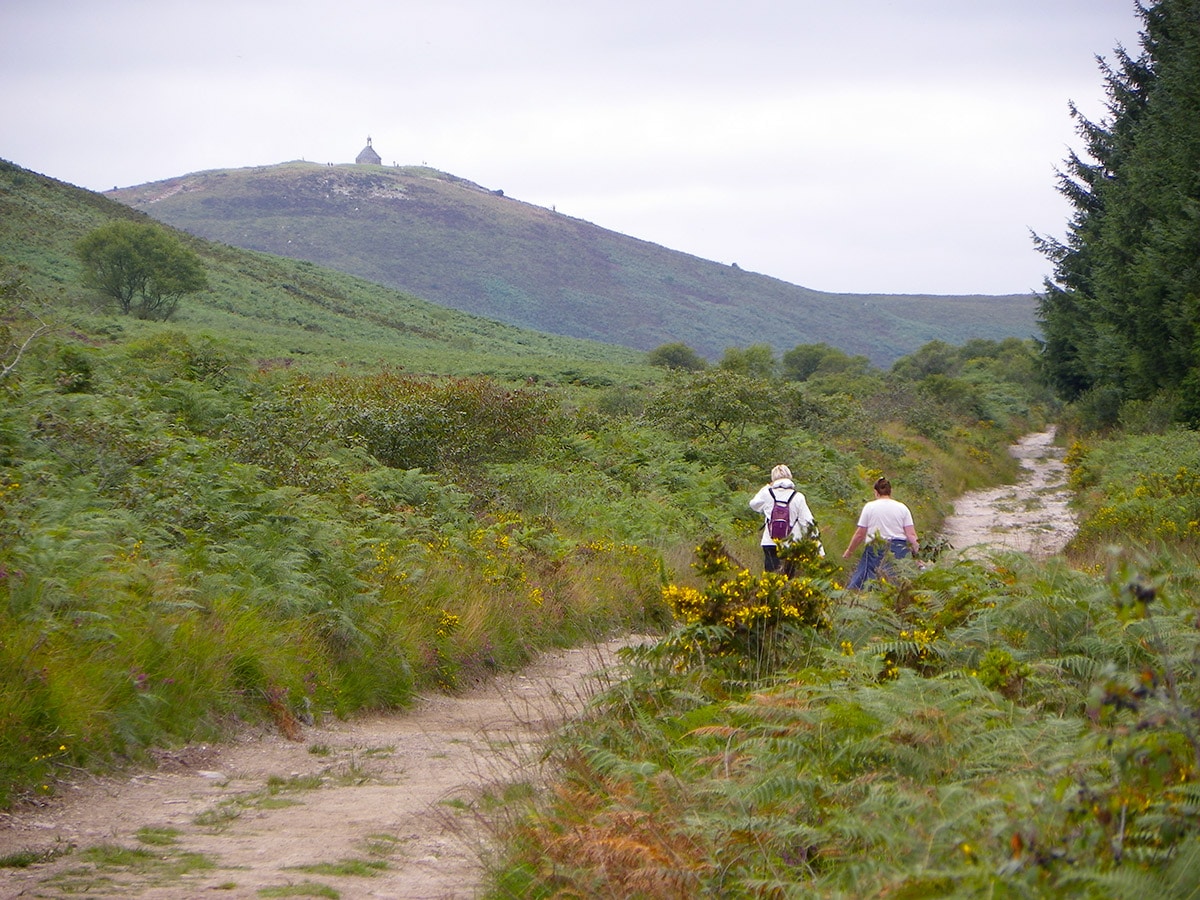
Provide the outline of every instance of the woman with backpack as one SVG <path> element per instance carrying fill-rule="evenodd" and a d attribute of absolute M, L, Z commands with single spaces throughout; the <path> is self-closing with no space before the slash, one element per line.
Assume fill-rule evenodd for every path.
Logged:
<path fill-rule="evenodd" d="M 751 509 L 765 516 L 765 524 L 760 543 L 764 554 L 764 571 L 777 572 L 783 569 L 783 573 L 789 577 L 792 573 L 783 566 L 779 558 L 777 541 L 799 540 L 806 538 L 810 526 L 816 527 L 815 519 L 808 506 L 805 496 L 796 489 L 789 466 L 780 463 L 771 470 L 771 482 L 762 487 L 748 503 Z"/>

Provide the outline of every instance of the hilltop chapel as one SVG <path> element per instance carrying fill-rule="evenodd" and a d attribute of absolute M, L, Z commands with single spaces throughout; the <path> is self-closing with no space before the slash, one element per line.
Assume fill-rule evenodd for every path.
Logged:
<path fill-rule="evenodd" d="M 371 139 L 368 135 L 366 147 L 358 154 L 355 160 L 356 164 L 381 165 L 381 158 L 373 148 Z"/>

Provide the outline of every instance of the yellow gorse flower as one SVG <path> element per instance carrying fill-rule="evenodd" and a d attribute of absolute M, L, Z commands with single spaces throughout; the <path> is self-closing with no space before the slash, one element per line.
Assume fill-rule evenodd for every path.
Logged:
<path fill-rule="evenodd" d="M 441 610 L 439 618 L 439 622 L 436 633 L 438 637 L 447 637 L 460 625 L 461 617 L 456 614 Z"/>

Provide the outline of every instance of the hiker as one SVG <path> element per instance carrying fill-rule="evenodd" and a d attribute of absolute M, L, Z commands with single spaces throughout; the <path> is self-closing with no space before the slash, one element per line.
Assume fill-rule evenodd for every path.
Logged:
<path fill-rule="evenodd" d="M 911 512 L 907 506 L 891 497 L 892 485 L 886 477 L 880 477 L 873 485 L 875 499 L 866 503 L 861 511 L 856 530 L 842 557 L 847 560 L 859 546 L 866 543 L 863 553 L 846 589 L 860 590 L 867 581 L 887 574 L 886 559 L 889 554 L 894 558 L 906 558 L 910 551 L 915 555 L 919 550 L 919 543 Z"/>
<path fill-rule="evenodd" d="M 764 571 L 769 572 L 781 571 L 790 578 L 790 566 L 784 567 L 778 555 L 778 540 L 798 540 L 806 537 L 809 526 L 815 526 L 815 519 L 809 508 L 804 495 L 795 488 L 790 467 L 780 463 L 771 470 L 771 482 L 762 487 L 749 502 L 750 508 L 764 515 L 765 523 L 760 543 L 764 553 Z"/>

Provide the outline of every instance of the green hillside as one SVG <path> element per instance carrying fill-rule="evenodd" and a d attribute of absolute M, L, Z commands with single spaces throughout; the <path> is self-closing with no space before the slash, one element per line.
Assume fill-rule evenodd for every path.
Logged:
<path fill-rule="evenodd" d="M 229 340 L 239 349 L 260 358 L 293 357 L 326 364 L 387 365 L 418 373 L 528 375 L 586 378 L 588 372 L 610 373 L 624 365 L 639 365 L 641 354 L 625 348 L 535 332 L 442 307 L 402 292 L 306 262 L 246 251 L 184 235 L 208 272 L 209 290 L 187 297 L 171 321 L 190 330 L 208 330 Z M 88 231 L 117 218 L 146 218 L 124 205 L 0 160 L 0 259 L 14 267 L 33 293 L 53 299 L 56 307 L 81 314 L 95 304 L 95 295 L 83 288 L 73 244 Z M 127 318 L 120 327 L 136 331 L 149 325 Z"/>
<path fill-rule="evenodd" d="M 973 338 L 1031 337 L 1037 332 L 1033 295 L 983 296 L 866 295 L 823 293 L 630 238 L 428 168 L 288 163 L 271 166 L 202 172 L 140 186 L 112 190 L 108 195 L 171 225 L 212 240 L 325 265 L 458 309 L 528 328 L 645 350 L 680 340 L 713 360 L 727 348 L 766 342 L 781 353 L 799 344 L 826 343 L 885 366 L 934 339 L 957 345 Z"/>

